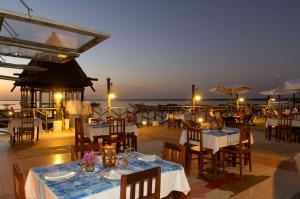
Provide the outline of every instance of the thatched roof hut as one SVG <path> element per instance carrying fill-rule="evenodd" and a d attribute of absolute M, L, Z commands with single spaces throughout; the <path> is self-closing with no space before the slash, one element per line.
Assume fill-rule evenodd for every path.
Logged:
<path fill-rule="evenodd" d="M 22 107 L 26 108 L 29 107 L 37 107 L 37 98 L 38 94 L 40 95 L 39 97 L 40 103 L 44 101 L 42 94 L 45 93 L 49 94 L 48 100 L 49 104 L 48 107 L 52 107 L 51 103 L 53 104 L 54 99 L 53 96 L 55 91 L 64 92 L 65 100 L 72 99 L 79 99 L 83 100 L 85 87 L 91 87 L 94 91 L 92 80 L 98 80 L 91 78 L 87 77 L 87 76 L 79 65 L 76 60 L 73 59 L 65 63 L 44 62 L 42 61 L 31 60 L 28 65 L 32 65 L 47 69 L 48 70 L 42 71 L 24 70 L 19 76 L 17 81 L 15 81 L 14 86 L 21 86 L 21 95 Z M 41 104 L 38 107 L 42 107 Z"/>

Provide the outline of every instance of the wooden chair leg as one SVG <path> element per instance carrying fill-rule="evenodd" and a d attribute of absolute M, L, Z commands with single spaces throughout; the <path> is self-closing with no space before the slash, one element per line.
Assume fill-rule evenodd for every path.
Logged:
<path fill-rule="evenodd" d="M 252 171 L 252 156 L 251 158 L 252 154 L 251 156 L 251 150 L 248 155 L 249 155 L 249 169 L 251 173 Z"/>
<path fill-rule="evenodd" d="M 243 167 L 242 160 L 242 155 L 243 154 L 239 153 L 239 162 L 240 172 L 240 176 L 242 176 L 242 165 Z"/>

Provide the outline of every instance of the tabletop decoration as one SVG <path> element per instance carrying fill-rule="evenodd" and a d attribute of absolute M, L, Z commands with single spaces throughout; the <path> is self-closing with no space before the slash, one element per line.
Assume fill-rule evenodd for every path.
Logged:
<path fill-rule="evenodd" d="M 92 151 L 84 153 L 84 155 L 82 159 L 82 162 L 85 168 L 85 171 L 89 172 L 93 172 L 95 169 L 95 167 L 99 160 L 98 161 L 98 156 L 96 152 Z"/>
<path fill-rule="evenodd" d="M 211 121 L 213 122 L 210 122 L 209 127 L 210 130 L 214 130 L 217 129 L 217 123 L 215 121 Z"/>
<path fill-rule="evenodd" d="M 104 146 L 103 147 L 103 155 L 102 153 L 103 161 L 103 166 L 106 167 L 114 167 L 116 163 L 116 147 L 112 145 L 106 145 Z"/>

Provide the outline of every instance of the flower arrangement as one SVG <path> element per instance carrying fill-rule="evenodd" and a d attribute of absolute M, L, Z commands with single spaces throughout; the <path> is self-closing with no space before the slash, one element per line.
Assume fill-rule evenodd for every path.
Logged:
<path fill-rule="evenodd" d="M 82 159 L 82 162 L 85 167 L 86 171 L 94 171 L 95 167 L 96 163 L 97 164 L 99 160 L 98 161 L 98 156 L 96 152 L 92 151 L 84 153 L 84 155 Z"/>

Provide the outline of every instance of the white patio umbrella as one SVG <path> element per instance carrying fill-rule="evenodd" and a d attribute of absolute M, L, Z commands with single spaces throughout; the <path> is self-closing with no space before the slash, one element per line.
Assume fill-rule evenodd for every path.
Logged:
<path fill-rule="evenodd" d="M 264 91 L 260 92 L 261 95 L 272 96 L 278 96 L 287 95 L 294 94 L 298 92 L 297 90 L 290 90 L 285 88 L 279 87 L 277 88 L 271 89 Z M 268 100 L 268 108 L 270 108 L 270 100 Z M 280 101 L 279 102 L 280 104 Z"/>
<path fill-rule="evenodd" d="M 286 89 L 294 90 L 298 92 L 300 92 L 300 79 L 292 79 L 294 80 L 290 80 L 286 81 L 284 85 Z M 296 99 L 295 92 L 293 95 L 293 107 L 295 107 Z"/>
<path fill-rule="evenodd" d="M 300 91 L 300 79 L 292 79 L 294 80 L 289 80 L 284 83 L 285 88 L 288 89 L 292 90 L 296 90 Z"/>
<path fill-rule="evenodd" d="M 272 96 L 276 96 L 287 95 L 296 93 L 299 91 L 286 89 L 284 88 L 280 88 L 280 87 L 278 88 L 271 89 L 264 91 L 260 92 L 261 95 Z"/>
<path fill-rule="evenodd" d="M 217 86 L 209 90 L 211 92 L 219 94 L 229 94 L 230 96 L 230 111 L 233 111 L 231 110 L 232 96 L 235 94 L 241 94 L 248 93 L 250 90 L 250 88 L 246 86 L 242 85 L 233 85 L 229 86 Z"/>

